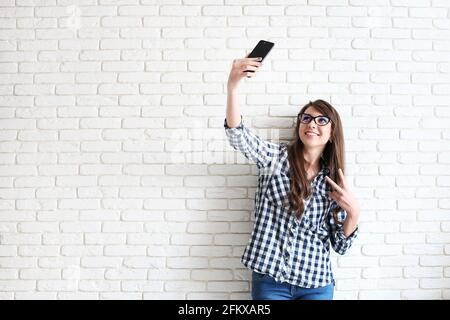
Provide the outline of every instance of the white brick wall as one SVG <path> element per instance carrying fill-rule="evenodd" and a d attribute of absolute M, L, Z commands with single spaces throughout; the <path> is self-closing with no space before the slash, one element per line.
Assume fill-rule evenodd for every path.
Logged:
<path fill-rule="evenodd" d="M 361 235 L 347 256 L 332 255 L 337 281 L 336 299 L 450 299 L 450 2 L 446 0 L 285 0 L 249 1 L 57 0 L 2 0 L 0 10 L 0 299 L 250 299 L 250 274 L 239 262 L 251 230 L 256 168 L 227 145 L 222 125 L 225 112 L 227 79 L 232 59 L 242 57 L 262 38 L 276 43 L 257 78 L 242 80 L 240 99 L 246 123 L 263 136 L 275 140 L 289 137 L 295 113 L 309 100 L 322 98 L 330 101 L 342 115 L 346 139 L 347 178 L 362 207 Z"/>

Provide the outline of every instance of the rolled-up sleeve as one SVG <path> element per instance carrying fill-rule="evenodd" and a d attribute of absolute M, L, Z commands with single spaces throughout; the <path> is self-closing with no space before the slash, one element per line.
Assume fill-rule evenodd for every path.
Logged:
<path fill-rule="evenodd" d="M 262 168 L 267 166 L 275 156 L 279 155 L 280 144 L 269 142 L 262 139 L 247 128 L 243 123 L 242 116 L 241 117 L 241 123 L 236 127 L 232 128 L 228 127 L 226 117 L 224 121 L 224 126 L 227 138 L 230 144 L 234 149 L 239 151 L 248 159 L 257 164 L 258 168 Z"/>
<path fill-rule="evenodd" d="M 330 213 L 328 221 L 330 232 L 330 240 L 333 250 L 339 254 L 343 256 L 352 245 L 358 234 L 358 225 L 351 235 L 346 238 L 343 228 L 343 223 L 347 216 L 347 212 L 342 209 L 337 213 L 338 222 L 337 224 L 331 212 Z"/>

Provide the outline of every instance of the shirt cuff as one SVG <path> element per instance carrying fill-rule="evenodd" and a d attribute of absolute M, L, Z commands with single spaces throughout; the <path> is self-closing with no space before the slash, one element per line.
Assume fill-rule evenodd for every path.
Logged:
<path fill-rule="evenodd" d="M 226 119 L 225 117 L 224 121 L 224 128 L 227 129 L 242 129 L 243 125 L 243 118 L 241 114 L 241 119 L 240 124 L 236 127 L 232 127 L 232 128 L 228 126 Z"/>
<path fill-rule="evenodd" d="M 357 225 L 355 229 L 347 238 L 345 235 L 343 229 L 343 227 L 340 228 L 337 233 L 340 239 L 341 238 L 343 240 L 352 240 L 356 238 L 358 234 L 359 225 L 358 227 Z"/>

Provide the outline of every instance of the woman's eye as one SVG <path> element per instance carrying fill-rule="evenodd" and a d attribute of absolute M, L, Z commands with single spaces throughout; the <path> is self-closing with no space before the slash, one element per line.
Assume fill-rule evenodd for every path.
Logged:
<path fill-rule="evenodd" d="M 311 117 L 306 115 L 304 115 L 302 120 L 305 121 L 310 121 Z"/>
<path fill-rule="evenodd" d="M 328 122 L 327 118 L 318 118 L 319 123 L 322 124 L 326 124 Z"/>

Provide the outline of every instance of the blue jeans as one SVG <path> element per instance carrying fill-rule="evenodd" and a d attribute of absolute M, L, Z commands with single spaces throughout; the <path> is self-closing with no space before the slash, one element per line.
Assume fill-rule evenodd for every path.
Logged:
<path fill-rule="evenodd" d="M 305 288 L 289 284 L 285 282 L 281 283 L 275 281 L 274 278 L 268 275 L 255 272 L 252 272 L 252 299 L 255 300 L 333 300 L 334 285 L 330 284 L 326 286 L 318 288 Z"/>

